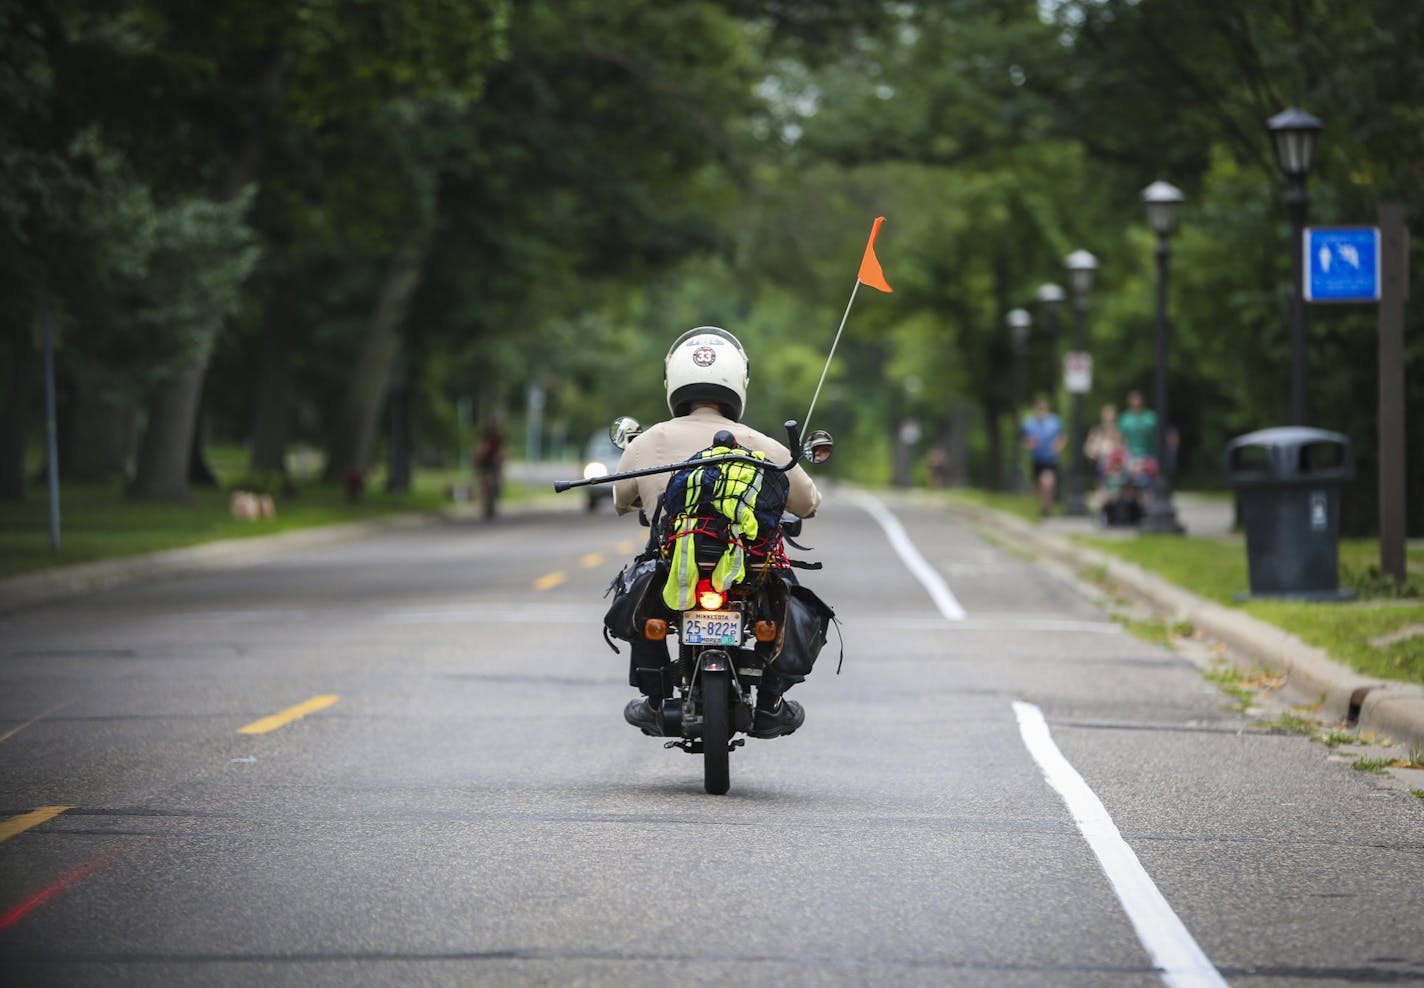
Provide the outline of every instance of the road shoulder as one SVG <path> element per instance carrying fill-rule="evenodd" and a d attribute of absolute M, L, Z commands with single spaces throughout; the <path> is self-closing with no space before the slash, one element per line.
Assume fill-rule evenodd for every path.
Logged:
<path fill-rule="evenodd" d="M 1319 704 L 1324 715 L 1390 739 L 1408 749 L 1424 749 L 1424 686 L 1367 677 L 1333 660 L 1328 654 L 1275 626 L 1239 611 L 1200 597 L 1132 563 L 1056 535 L 1006 513 L 975 505 L 952 503 L 947 506 L 951 513 L 988 529 L 1016 545 L 1023 546 L 1078 571 L 1090 567 L 1104 573 L 1116 585 L 1174 621 L 1187 621 L 1252 665 L 1286 677 L 1286 690 L 1302 703 Z"/>

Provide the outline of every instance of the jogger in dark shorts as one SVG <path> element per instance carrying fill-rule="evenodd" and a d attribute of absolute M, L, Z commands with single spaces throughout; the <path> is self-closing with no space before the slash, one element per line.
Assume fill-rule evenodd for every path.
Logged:
<path fill-rule="evenodd" d="M 1020 445 L 1030 451 L 1035 487 L 1042 516 L 1047 517 L 1052 513 L 1056 490 L 1059 454 L 1065 441 L 1060 419 L 1049 411 L 1046 397 L 1040 395 L 1035 398 L 1033 413 L 1023 419 L 1020 429 Z"/>

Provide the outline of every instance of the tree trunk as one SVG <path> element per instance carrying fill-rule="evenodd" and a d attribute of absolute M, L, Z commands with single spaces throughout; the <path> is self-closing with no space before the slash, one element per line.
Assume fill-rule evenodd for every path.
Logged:
<path fill-rule="evenodd" d="M 219 480 L 206 459 L 204 450 L 205 432 L 205 412 L 204 393 L 200 391 L 198 408 L 190 442 L 190 449 L 188 463 L 188 480 L 190 484 L 205 487 L 215 488 L 219 486 Z M 205 380 L 206 367 L 202 373 Z"/>
<path fill-rule="evenodd" d="M 410 386 L 410 377 L 405 377 L 392 391 L 390 397 L 390 429 L 386 491 L 396 493 L 409 492 L 412 476 L 412 459 L 414 455 L 414 437 L 413 418 L 416 390 Z"/>
<path fill-rule="evenodd" d="M 960 402 L 954 408 L 948 441 L 950 472 L 948 483 L 950 487 L 968 486 L 970 473 L 969 466 L 969 438 L 972 425 L 972 406 L 967 402 Z"/>
<path fill-rule="evenodd" d="M 4 388 L 0 403 L 0 500 L 18 501 L 24 498 L 26 482 L 25 473 L 25 454 L 32 411 L 42 374 L 40 363 L 33 349 L 22 336 L 0 343 Z"/>
<path fill-rule="evenodd" d="M 260 362 L 257 380 L 253 438 L 249 467 L 253 474 L 281 474 L 284 486 L 290 485 L 286 465 L 286 448 L 288 436 L 290 397 L 290 336 L 293 329 L 292 315 L 296 301 L 296 288 L 293 279 L 283 276 L 275 287 L 267 305 L 262 331 Z"/>
<path fill-rule="evenodd" d="M 215 480 L 202 457 L 201 438 L 196 419 L 207 367 L 218 332 L 215 328 L 199 343 L 194 361 L 179 377 L 159 387 L 149 404 L 148 421 L 138 458 L 135 479 L 129 490 L 130 496 L 160 499 L 187 499 L 190 476 Z M 265 114 L 258 113 L 254 125 L 234 148 L 226 174 L 212 194 L 217 202 L 231 202 L 257 178 L 268 137 Z M 255 85 L 264 108 L 275 104 L 284 89 L 292 60 L 288 52 L 273 52 Z M 187 416 L 186 421 L 168 421 L 171 415 Z M 178 446 L 170 449 L 162 444 L 177 442 Z"/>
<path fill-rule="evenodd" d="M 1005 462 L 1000 423 L 1000 410 L 994 401 L 984 401 L 982 405 L 988 441 L 988 456 L 986 486 L 989 490 L 1000 491 L 1005 490 L 1004 466 Z"/>
<path fill-rule="evenodd" d="M 327 482 L 343 482 L 354 471 L 364 474 L 369 468 L 392 363 L 399 348 L 401 331 L 410 301 L 422 278 L 428 243 L 423 237 L 419 242 L 402 249 L 393 260 L 384 280 L 361 353 L 349 379 L 346 395 L 332 431 L 324 477 Z"/>
<path fill-rule="evenodd" d="M 187 501 L 189 491 L 188 470 L 206 362 L 201 365 L 192 367 L 179 378 L 156 391 L 148 405 L 148 420 L 140 448 L 135 476 L 129 488 L 129 496 L 146 499 Z"/>
<path fill-rule="evenodd" d="M 133 444 L 134 414 L 131 408 L 92 394 L 80 388 L 73 396 L 65 454 L 60 457 L 62 476 L 68 480 L 91 483 L 109 481 L 125 475 Z"/>

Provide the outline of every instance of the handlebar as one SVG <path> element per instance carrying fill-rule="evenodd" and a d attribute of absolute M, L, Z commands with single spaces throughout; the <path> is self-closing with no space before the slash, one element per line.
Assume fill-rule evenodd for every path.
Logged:
<path fill-rule="evenodd" d="M 745 461 L 745 456 L 735 453 L 680 462 L 573 481 L 556 481 L 553 486 L 555 492 L 560 493 L 576 488 L 608 483 L 662 473 L 669 473 L 698 466 L 735 461 Z M 762 463 L 763 468 L 785 473 L 794 468 L 801 458 L 800 427 L 794 419 L 785 423 L 791 450 L 791 458 L 786 464 Z"/>

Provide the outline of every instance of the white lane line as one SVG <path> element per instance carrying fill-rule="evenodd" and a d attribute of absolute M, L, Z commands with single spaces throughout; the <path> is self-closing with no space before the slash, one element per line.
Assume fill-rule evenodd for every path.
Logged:
<path fill-rule="evenodd" d="M 1017 700 L 1012 704 L 1024 743 L 1038 765 L 1047 783 L 1060 795 L 1102 867 L 1137 934 L 1161 974 L 1164 983 L 1173 988 L 1226 988 L 1227 984 L 1167 902 L 1120 833 L 1100 800 L 1057 747 L 1039 707 Z"/>
<path fill-rule="evenodd" d="M 950 621 L 963 621 L 967 614 L 939 573 L 920 554 L 898 520 L 880 501 L 869 494 L 860 491 L 855 499 L 883 529 L 890 543 L 907 567 L 926 589 L 943 617 Z"/>
<path fill-rule="evenodd" d="M 1046 618 L 1020 618 L 1008 616 L 978 615 L 967 618 L 947 630 L 942 620 L 930 617 L 903 617 L 885 616 L 882 612 L 874 619 L 879 626 L 909 629 L 927 629 L 961 631 L 1009 631 L 1077 633 L 1105 635 L 1120 635 L 1124 633 L 1123 626 L 1115 623 Z"/>

